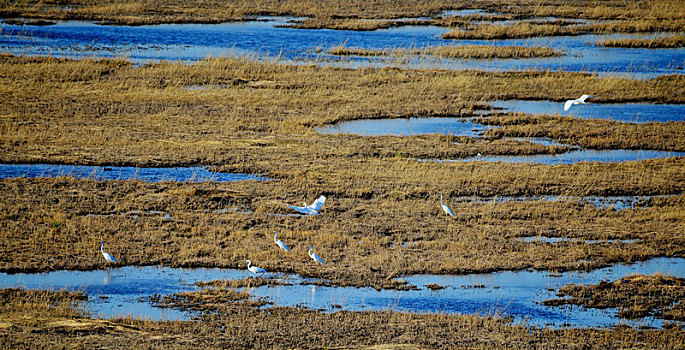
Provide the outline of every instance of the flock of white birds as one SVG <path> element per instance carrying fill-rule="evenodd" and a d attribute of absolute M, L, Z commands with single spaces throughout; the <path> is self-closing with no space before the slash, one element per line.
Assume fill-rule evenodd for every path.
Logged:
<path fill-rule="evenodd" d="M 317 215 L 322 208 L 326 200 L 325 196 L 322 195 L 310 205 L 305 204 L 301 207 L 293 206 L 288 206 L 292 209 L 306 215 Z M 590 98 L 595 98 L 590 95 L 583 95 L 575 100 L 567 100 L 564 105 L 564 110 L 568 111 L 570 107 L 576 104 L 588 104 L 584 101 Z M 253 266 L 251 260 L 246 260 L 248 270 L 256 275 L 262 275 L 267 273 L 267 271 L 261 267 Z M 274 241 L 276 245 L 287 253 L 291 250 L 283 241 L 277 238 L 278 234 L 275 230 L 274 233 Z M 107 252 L 104 251 L 104 242 L 100 242 L 101 246 L 101 252 L 105 259 L 109 263 L 116 263 L 117 259 Z M 325 262 L 320 256 L 313 252 L 313 247 L 309 246 L 309 250 L 308 254 L 314 261 L 323 265 Z M 446 215 L 455 216 L 454 212 L 443 202 L 443 196 L 441 192 L 440 197 L 440 204 Z M 482 157 L 479 152 L 478 156 Z"/>

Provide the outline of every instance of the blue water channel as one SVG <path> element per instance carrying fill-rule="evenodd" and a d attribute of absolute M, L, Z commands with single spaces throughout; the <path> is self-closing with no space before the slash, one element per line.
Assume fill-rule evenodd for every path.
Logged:
<path fill-rule="evenodd" d="M 411 118 L 381 119 L 363 119 L 343 122 L 336 124 L 320 128 L 317 131 L 321 133 L 342 133 L 369 136 L 389 135 L 404 136 L 426 134 L 443 134 L 461 136 L 478 137 L 482 131 L 493 127 L 470 122 L 466 119 L 438 117 L 431 118 Z"/>
<path fill-rule="evenodd" d="M 213 172 L 204 167 L 199 166 L 189 167 L 147 168 L 110 166 L 86 166 L 43 164 L 0 164 L 0 179 L 23 177 L 28 178 L 46 177 L 51 178 L 66 176 L 80 179 L 103 180 L 136 180 L 146 182 L 177 181 L 182 182 L 223 182 L 253 180 L 265 181 L 269 179 L 256 175 Z"/>
<path fill-rule="evenodd" d="M 123 57 L 139 63 L 161 60 L 175 60 L 192 61 L 208 57 L 249 55 L 260 58 L 277 58 L 286 61 L 322 62 L 341 59 L 327 53 L 329 48 L 342 44 L 369 49 L 408 48 L 447 45 L 541 46 L 562 50 L 565 56 L 536 59 L 505 59 L 485 60 L 381 58 L 346 57 L 336 64 L 349 67 L 368 66 L 376 67 L 389 66 L 416 68 L 474 69 L 491 71 L 538 70 L 593 72 L 605 75 L 619 75 L 631 78 L 650 78 L 666 74 L 682 74 L 685 67 L 685 49 L 643 49 L 607 48 L 596 46 L 595 42 L 611 37 L 650 37 L 654 35 L 590 35 L 503 40 L 445 40 L 440 36 L 449 29 L 432 26 L 408 26 L 372 31 L 311 30 L 278 27 L 297 19 L 284 17 L 265 17 L 258 21 L 217 24 L 170 24 L 139 26 L 102 25 L 86 22 L 68 21 L 49 26 L 19 25 L 0 23 L 0 51 L 21 55 L 48 55 L 60 57 Z"/>
<path fill-rule="evenodd" d="M 302 279 L 296 275 L 268 274 L 264 277 L 278 279 L 291 285 L 263 286 L 246 290 L 254 297 L 272 303 L 265 307 L 280 306 L 302 306 L 326 312 L 334 312 L 338 310 L 392 310 L 412 312 L 450 313 L 512 316 L 516 323 L 553 327 L 602 327 L 622 324 L 659 327 L 664 323 L 660 320 L 651 318 L 630 321 L 616 317 L 616 309 L 600 310 L 566 306 L 559 307 L 543 306 L 541 302 L 555 297 L 555 290 L 569 283 L 582 284 L 595 284 L 602 280 L 612 281 L 634 273 L 649 274 L 659 273 L 685 278 L 685 258 L 658 258 L 630 265 L 621 264 L 589 272 L 548 273 L 543 271 L 508 271 L 486 274 L 456 275 L 416 275 L 403 278 L 419 289 L 408 291 L 380 290 L 368 288 L 312 286 L 312 280 Z M 0 274 L 0 288 L 54 289 L 80 290 L 88 294 L 87 309 L 96 317 L 106 318 L 129 316 L 157 320 L 182 320 L 192 318 L 192 314 L 173 309 L 161 309 L 150 304 L 149 297 L 198 290 L 194 282 L 221 279 L 239 279 L 253 276 L 245 269 L 186 269 L 163 267 L 122 267 L 108 270 L 82 271 L 58 271 L 28 274 Z M 433 292 L 426 284 L 437 284 L 446 288 Z"/>
<path fill-rule="evenodd" d="M 631 123 L 666 122 L 676 121 L 679 122 L 685 122 L 685 104 L 660 104 L 638 103 L 603 104 L 589 102 L 584 105 L 574 105 L 567 111 L 563 110 L 564 102 L 544 101 L 535 101 L 509 100 L 507 101 L 498 101 L 488 102 L 492 106 L 501 109 L 505 112 L 517 112 L 536 115 L 553 115 L 570 116 L 585 119 L 598 119 Z M 574 97 L 568 99 L 574 99 Z"/>

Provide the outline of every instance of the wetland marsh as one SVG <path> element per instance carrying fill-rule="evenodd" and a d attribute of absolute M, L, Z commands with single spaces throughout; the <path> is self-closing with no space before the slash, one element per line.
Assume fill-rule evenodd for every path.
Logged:
<path fill-rule="evenodd" d="M 183 348 L 542 348 L 685 348 L 681 293 L 685 251 L 685 84 L 683 47 L 657 48 L 656 38 L 680 38 L 684 16 L 682 2 L 659 1 L 479 1 L 374 1 L 366 3 L 303 0 L 222 2 L 194 0 L 182 5 L 167 0 L 153 7 L 143 1 L 2 2 L 0 12 L 0 184 L 0 347 L 42 348 L 48 346 Z M 299 215 L 290 208 L 326 195 L 327 200 L 317 215 Z M 596 98 L 564 113 L 563 102 L 586 93 Z M 247 278 L 245 260 L 269 271 L 263 278 Z M 99 249 L 101 240 L 119 262 L 108 266 Z M 274 244 L 273 231 L 292 249 L 286 253 Z M 480 39 L 500 31 L 519 39 Z M 316 264 L 307 253 L 311 245 L 326 263 Z M 440 207 L 441 196 L 455 214 L 449 217 Z M 449 31 L 472 39 L 445 39 Z"/>

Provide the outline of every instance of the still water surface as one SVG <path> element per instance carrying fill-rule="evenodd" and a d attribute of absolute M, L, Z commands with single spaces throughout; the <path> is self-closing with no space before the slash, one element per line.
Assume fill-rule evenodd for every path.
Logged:
<path fill-rule="evenodd" d="M 327 312 L 340 310 L 392 310 L 418 312 L 440 312 L 470 314 L 499 314 L 513 317 L 515 322 L 543 326 L 601 327 L 622 324 L 660 327 L 663 321 L 651 318 L 629 321 L 615 317 L 616 310 L 588 310 L 578 307 L 550 307 L 542 305 L 541 301 L 555 297 L 554 291 L 568 283 L 595 284 L 601 280 L 610 281 L 635 273 L 647 274 L 660 273 L 685 278 L 685 258 L 656 258 L 651 260 L 630 265 L 617 265 L 589 272 L 567 272 L 553 275 L 543 271 L 508 271 L 484 274 L 457 275 L 417 275 L 404 277 L 407 282 L 416 286 L 418 290 L 405 291 L 385 290 L 380 291 L 370 288 L 312 286 L 297 275 L 271 274 L 266 277 L 281 279 L 292 285 L 251 288 L 248 292 L 255 298 L 263 298 L 274 306 L 302 306 Z M 59 271 L 29 274 L 0 274 L 0 287 L 5 288 L 16 287 L 34 289 L 64 289 L 85 291 L 89 296 L 88 309 L 94 316 L 108 318 L 127 315 L 158 320 L 188 319 L 193 315 L 173 309 L 161 309 L 153 306 L 147 301 L 150 296 L 170 294 L 198 289 L 194 282 L 221 279 L 238 279 L 252 276 L 246 269 L 186 269 L 163 267 L 124 267 L 103 271 Z M 437 284 L 446 288 L 433 292 L 426 284 Z"/>

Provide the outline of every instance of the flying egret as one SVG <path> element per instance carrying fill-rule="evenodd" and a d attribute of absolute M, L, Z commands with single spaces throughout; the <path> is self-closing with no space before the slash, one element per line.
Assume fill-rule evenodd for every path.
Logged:
<path fill-rule="evenodd" d="M 443 202 L 443 196 L 441 192 L 440 197 L 441 195 L 440 203 L 443 210 L 446 214 L 451 216 L 455 216 L 455 215 L 451 209 Z"/>
<path fill-rule="evenodd" d="M 319 198 L 310 205 L 308 207 L 306 203 L 305 202 L 303 207 L 292 206 L 288 206 L 291 208 L 301 213 L 309 215 L 317 215 L 319 211 L 323 206 L 326 200 L 325 196 L 321 195 Z"/>
<path fill-rule="evenodd" d="M 266 270 L 262 268 L 255 266 L 251 266 L 251 262 L 250 260 L 246 260 L 248 270 L 256 275 L 261 274 L 265 274 L 266 272 Z"/>
<path fill-rule="evenodd" d="M 104 251 L 104 242 L 100 242 L 101 246 L 101 252 L 104 257 L 108 263 L 116 263 L 117 261 L 117 259 L 107 252 Z"/>
<path fill-rule="evenodd" d="M 310 246 L 309 249 L 309 253 L 308 253 L 311 258 L 317 262 L 323 265 L 325 263 L 322 258 L 317 255 L 316 253 L 312 253 L 313 247 Z"/>
<path fill-rule="evenodd" d="M 594 96 L 588 95 L 583 95 L 577 99 L 573 100 L 567 100 L 564 105 L 564 111 L 568 111 L 572 105 L 579 104 L 586 104 L 585 100 L 588 98 L 594 98 Z"/>
<path fill-rule="evenodd" d="M 288 247 L 282 240 L 278 239 L 277 238 L 277 231 L 274 231 L 275 235 L 274 237 L 274 241 L 278 247 L 279 247 L 286 252 L 289 252 L 290 249 Z"/>

